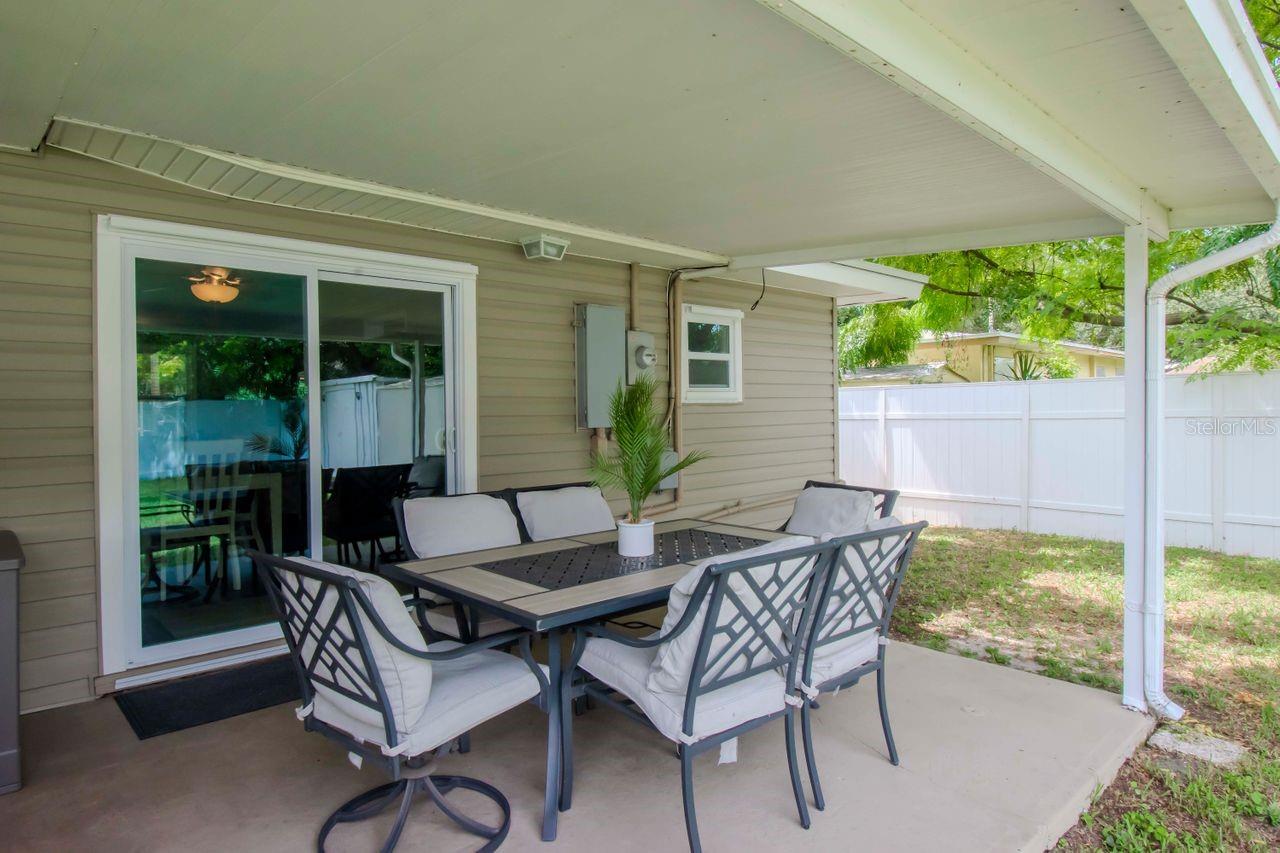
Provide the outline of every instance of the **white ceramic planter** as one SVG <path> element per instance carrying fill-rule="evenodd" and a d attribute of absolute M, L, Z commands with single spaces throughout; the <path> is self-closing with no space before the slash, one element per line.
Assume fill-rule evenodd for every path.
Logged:
<path fill-rule="evenodd" d="M 623 521 L 618 522 L 618 550 L 620 555 L 624 557 L 648 557 L 654 553 L 654 520 L 643 520 L 638 523 L 631 523 Z"/>

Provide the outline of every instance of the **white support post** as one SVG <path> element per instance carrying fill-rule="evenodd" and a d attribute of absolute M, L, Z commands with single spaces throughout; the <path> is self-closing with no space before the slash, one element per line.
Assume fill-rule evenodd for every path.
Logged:
<path fill-rule="evenodd" d="M 1144 590 L 1147 566 L 1146 555 L 1147 465 L 1146 430 L 1147 399 L 1146 374 L 1148 255 L 1148 231 L 1143 225 L 1134 225 L 1125 228 L 1125 303 L 1124 462 L 1125 478 L 1124 501 L 1124 591 L 1123 704 L 1138 710 L 1146 710 L 1144 687 Z"/>

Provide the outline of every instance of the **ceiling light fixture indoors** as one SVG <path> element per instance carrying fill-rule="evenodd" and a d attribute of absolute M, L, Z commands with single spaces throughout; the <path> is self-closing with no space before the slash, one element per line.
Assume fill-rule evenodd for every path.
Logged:
<path fill-rule="evenodd" d="M 187 279 L 192 282 L 190 289 L 193 295 L 201 301 L 213 303 L 228 303 L 234 300 L 239 294 L 238 287 L 241 281 L 239 278 L 230 278 L 230 272 L 227 268 L 215 267 L 202 268 L 200 276 L 192 276 Z"/>

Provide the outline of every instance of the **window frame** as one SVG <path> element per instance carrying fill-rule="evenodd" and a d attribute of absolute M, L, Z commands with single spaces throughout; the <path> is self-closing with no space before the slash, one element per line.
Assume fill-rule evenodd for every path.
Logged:
<path fill-rule="evenodd" d="M 232 265 L 305 277 L 307 338 L 307 376 L 319 376 L 319 278 L 386 280 L 387 286 L 438 291 L 451 287 L 452 339 L 448 345 L 455 385 L 452 401 L 459 491 L 475 491 L 478 477 L 478 397 L 476 283 L 478 268 L 471 264 L 342 245 L 112 214 L 99 214 L 96 219 L 94 256 L 95 304 L 95 404 L 96 544 L 100 568 L 97 589 L 102 675 L 117 675 L 141 667 L 180 662 L 162 673 L 185 674 L 225 664 L 227 660 L 248 660 L 263 650 L 279 653 L 280 627 L 273 623 L 142 647 L 139 610 L 132 607 L 141 578 L 138 568 L 137 483 L 136 371 L 135 262 L 139 257 L 199 264 L 214 256 Z M 319 556 L 322 539 L 320 505 L 321 453 L 310 454 L 311 551 Z M 321 411 L 319 382 L 308 382 L 308 409 L 313 429 Z M 180 663 L 207 654 L 208 660 Z"/>
<path fill-rule="evenodd" d="M 681 322 L 681 382 L 682 402 L 697 404 L 730 404 L 743 402 L 743 381 L 742 324 L 744 313 L 739 309 L 687 304 L 682 305 Z M 689 323 L 706 323 L 730 326 L 730 342 L 729 353 L 691 352 L 689 346 Z M 689 381 L 690 358 L 701 360 L 725 361 L 730 365 L 729 388 L 692 388 Z"/>

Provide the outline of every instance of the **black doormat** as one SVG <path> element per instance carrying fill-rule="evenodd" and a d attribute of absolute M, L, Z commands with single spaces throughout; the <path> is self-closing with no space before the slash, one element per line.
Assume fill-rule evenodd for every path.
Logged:
<path fill-rule="evenodd" d="M 140 740 L 177 731 L 300 699 L 302 693 L 289 655 L 280 656 L 236 667 L 188 677 L 180 680 L 130 690 L 115 694 L 116 703 Z"/>

